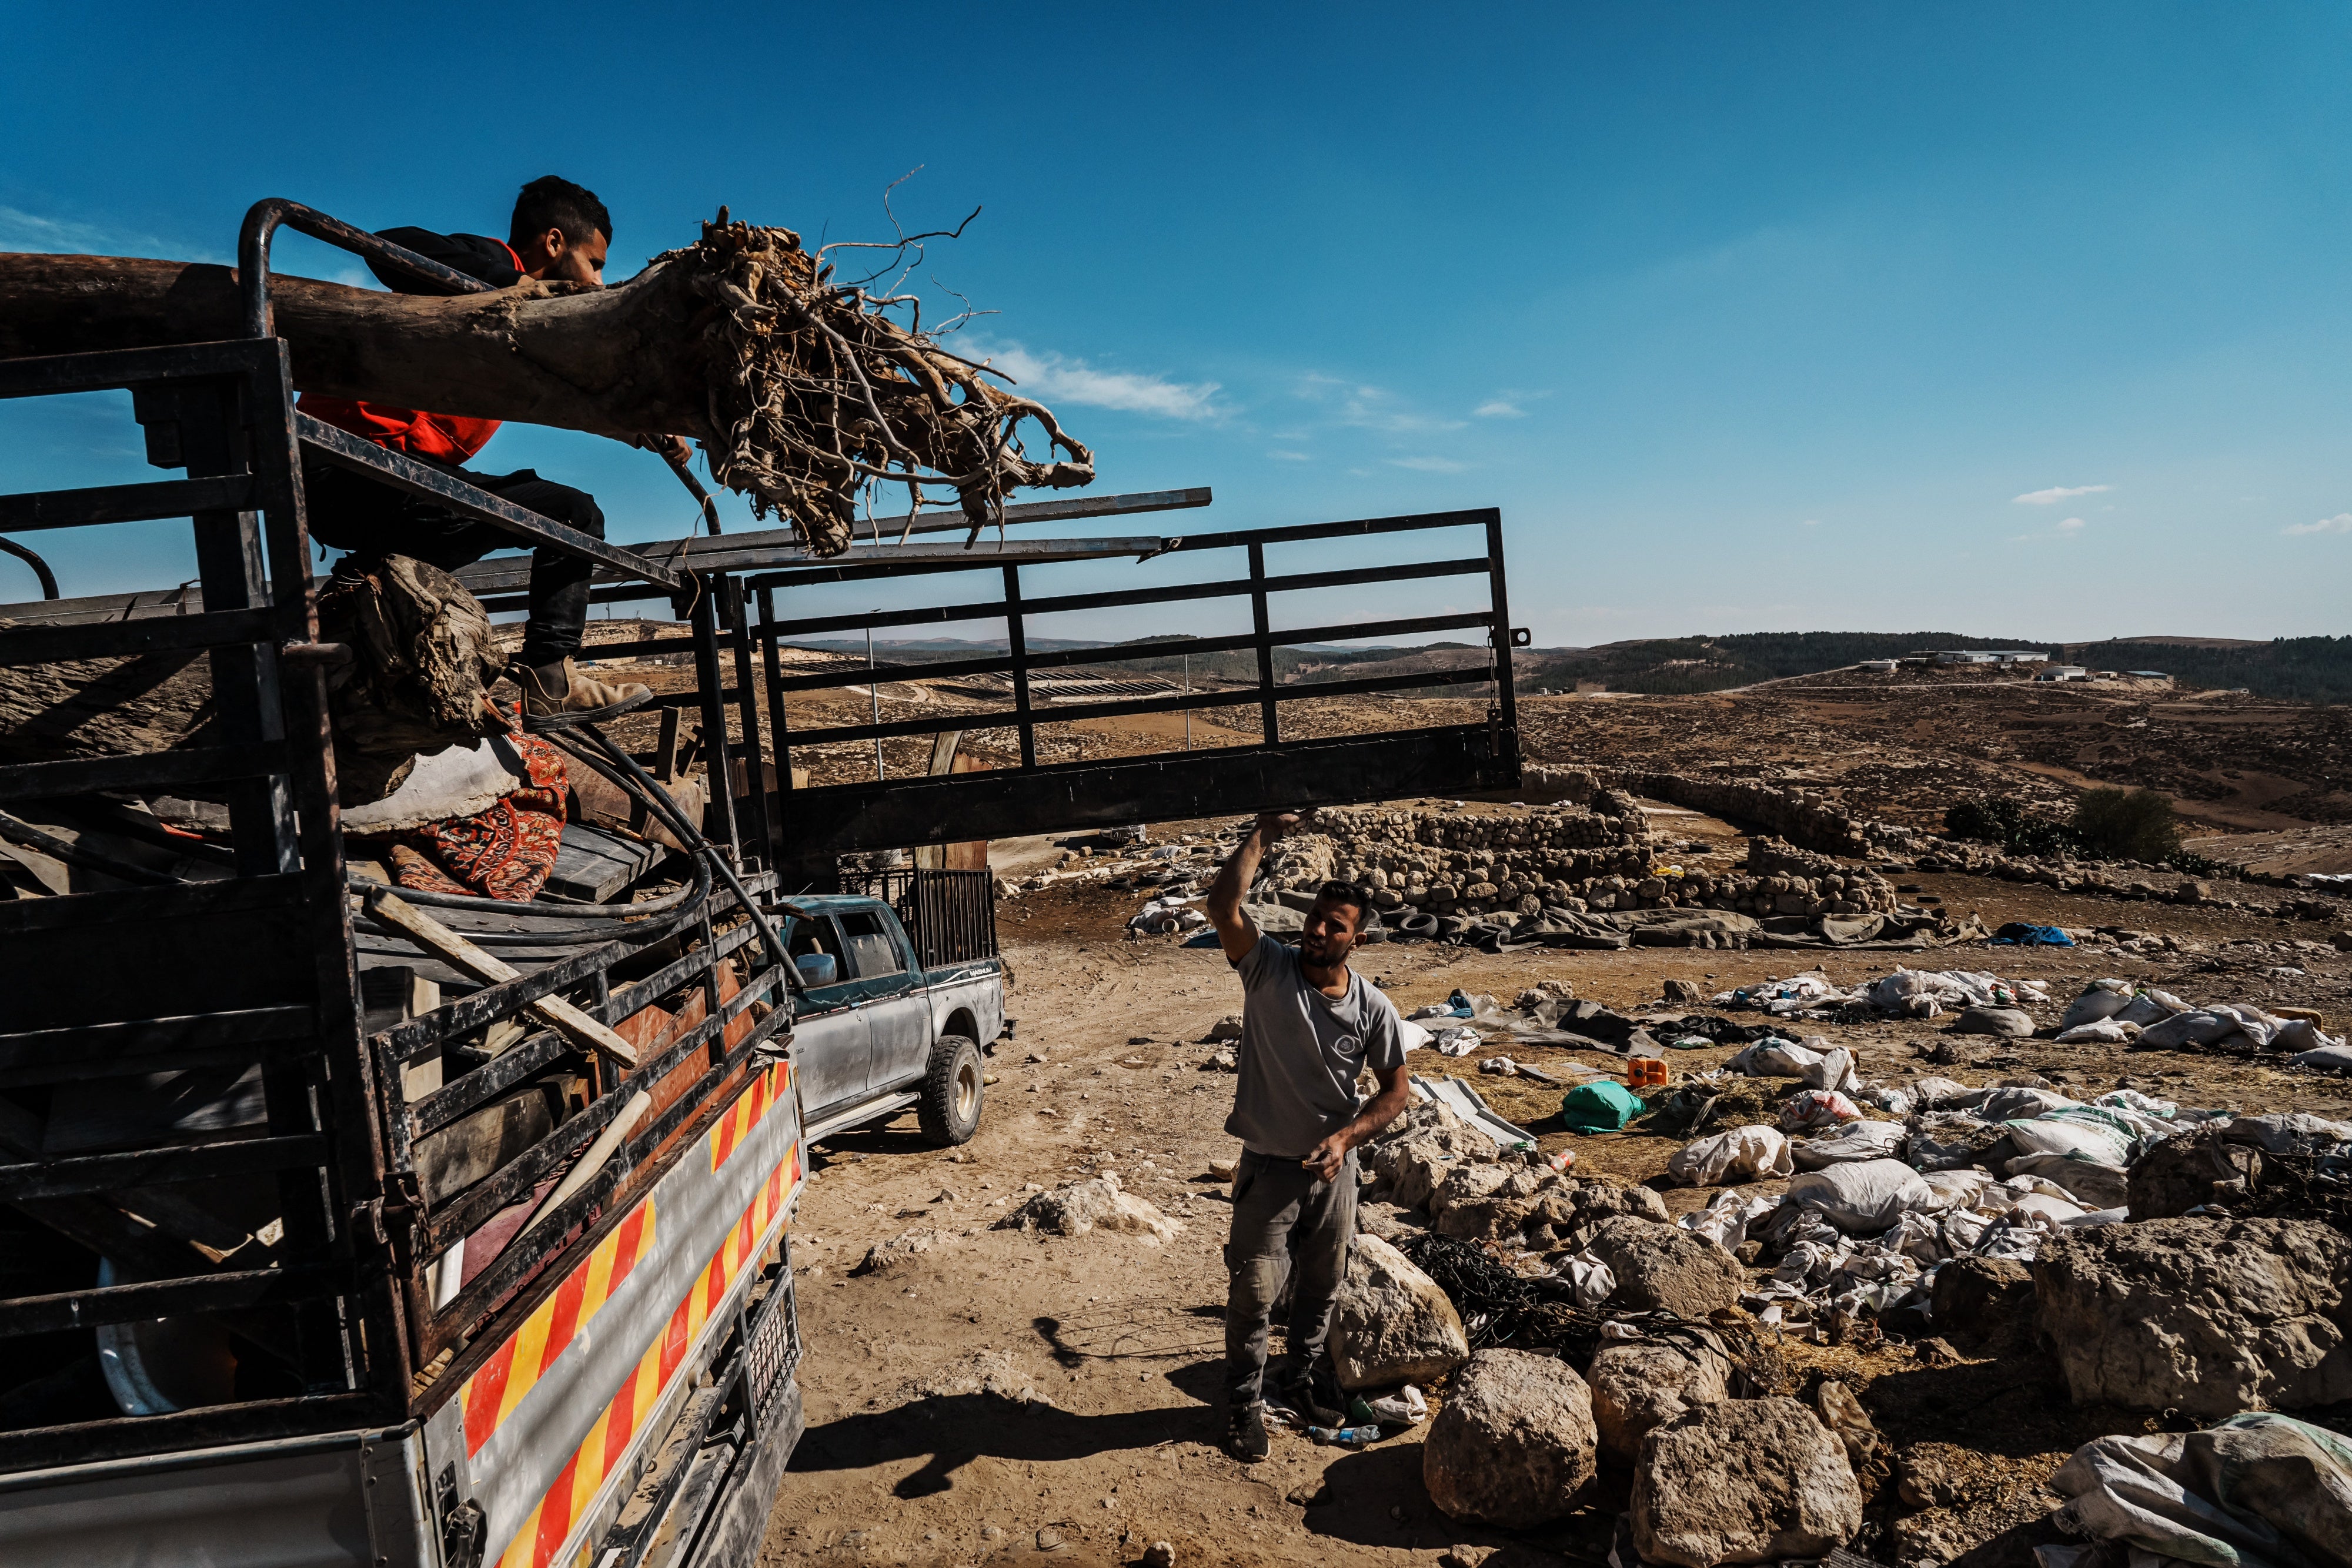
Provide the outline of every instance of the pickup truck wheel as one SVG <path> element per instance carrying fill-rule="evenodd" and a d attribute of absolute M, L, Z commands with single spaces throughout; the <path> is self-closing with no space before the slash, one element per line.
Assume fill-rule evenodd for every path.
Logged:
<path fill-rule="evenodd" d="M 981 1049 L 976 1041 L 966 1036 L 941 1035 L 933 1047 L 917 1112 L 921 1130 L 929 1141 L 940 1146 L 955 1146 L 969 1141 L 977 1130 L 982 1112 L 984 1075 Z"/>

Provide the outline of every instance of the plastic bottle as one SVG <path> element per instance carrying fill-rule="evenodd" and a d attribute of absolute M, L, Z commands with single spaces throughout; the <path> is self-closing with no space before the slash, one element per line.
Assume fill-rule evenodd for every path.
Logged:
<path fill-rule="evenodd" d="M 1309 1426 L 1307 1429 L 1307 1436 L 1319 1444 L 1354 1448 L 1360 1448 L 1378 1441 L 1382 1434 L 1377 1425 L 1358 1425 L 1337 1428 Z"/>

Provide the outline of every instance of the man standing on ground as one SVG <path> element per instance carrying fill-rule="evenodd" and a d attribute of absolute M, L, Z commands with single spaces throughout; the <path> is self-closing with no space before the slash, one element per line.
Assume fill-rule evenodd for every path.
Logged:
<path fill-rule="evenodd" d="M 1307 915 L 1297 950 L 1260 933 L 1241 904 L 1266 848 L 1300 821 L 1295 814 L 1263 813 L 1212 883 L 1206 905 L 1226 955 L 1245 988 L 1234 1107 L 1225 1128 L 1244 1145 L 1233 1183 L 1226 1337 L 1227 1452 L 1253 1463 L 1269 1453 L 1263 1396 L 1270 1313 L 1286 1273 L 1295 1276 L 1288 1333 L 1290 1364 L 1278 1390 L 1301 1412 L 1326 1425 L 1341 1423 L 1346 1406 L 1324 1350 L 1334 1299 L 1344 1278 L 1356 1213 L 1357 1147 L 1402 1112 L 1409 1095 L 1399 1015 L 1386 997 L 1347 966 L 1367 914 L 1360 893 L 1345 883 L 1326 883 Z M 1369 1103 L 1358 1093 L 1358 1076 L 1369 1066 L 1380 1088 Z"/>
<path fill-rule="evenodd" d="M 511 214 L 509 240 L 405 227 L 383 231 L 381 237 L 501 289 L 528 277 L 600 287 L 613 226 L 607 208 L 591 191 L 551 174 L 523 186 Z M 514 537 L 435 502 L 312 457 L 303 472 L 310 533 L 320 542 L 362 557 L 400 553 L 451 571 L 517 543 Z M 478 474 L 464 468 L 499 430 L 499 421 L 428 413 L 374 402 L 306 394 L 298 406 L 306 413 L 588 535 L 603 538 L 605 518 L 592 496 L 525 470 L 505 475 Z M 593 567 L 587 559 L 544 546 L 534 552 L 524 639 L 513 669 L 528 715 L 626 708 L 651 699 L 643 685 L 607 685 L 576 671 L 572 659 L 582 646 Z M 444 287 L 371 257 L 369 267 L 394 292 L 444 294 Z M 645 442 L 681 464 L 691 453 L 682 437 L 658 435 Z"/>

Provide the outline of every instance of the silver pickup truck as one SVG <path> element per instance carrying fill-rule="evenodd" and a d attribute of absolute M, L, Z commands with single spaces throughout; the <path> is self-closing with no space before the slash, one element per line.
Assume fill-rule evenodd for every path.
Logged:
<path fill-rule="evenodd" d="M 795 999 L 793 1053 L 808 1140 L 915 1108 L 923 1134 L 942 1146 L 962 1144 L 975 1133 L 982 1114 L 984 1079 L 982 1047 L 1005 1032 L 1003 966 L 992 945 L 915 942 L 890 903 L 858 895 L 803 895 L 785 905 L 784 937 L 804 988 Z"/>

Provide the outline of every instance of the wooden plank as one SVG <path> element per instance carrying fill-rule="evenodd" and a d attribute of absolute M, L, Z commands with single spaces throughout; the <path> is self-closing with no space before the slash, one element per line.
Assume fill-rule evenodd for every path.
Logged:
<path fill-rule="evenodd" d="M 149 1150 L 47 1160 L 39 1163 L 0 1166 L 0 1197 L 11 1200 L 98 1192 L 133 1186 L 169 1185 L 214 1177 L 324 1165 L 331 1155 L 326 1137 L 312 1134 L 237 1140 L 165 1150 Z"/>
<path fill-rule="evenodd" d="M 611 899 L 650 868 L 661 851 L 646 841 L 578 823 L 567 823 L 562 830 L 558 853 L 543 890 L 558 896 L 601 904 Z M 664 709 L 666 724 L 678 710 Z"/>
<path fill-rule="evenodd" d="M 178 1057 L 182 1052 L 306 1040 L 316 1028 L 313 1009 L 302 1006 L 245 1009 L 227 1012 L 151 1019 L 0 1035 L 0 1070 L 65 1062 L 79 1066 L 95 1063 L 126 1071 L 135 1070 L 142 1059 L 158 1056 Z"/>
<path fill-rule="evenodd" d="M 366 906 L 376 917 L 397 928 L 426 951 L 488 985 L 522 978 L 520 972 L 387 891 L 369 895 Z M 639 1060 L 635 1049 L 607 1027 L 562 998 L 547 996 L 530 1003 L 530 1009 L 582 1049 L 601 1052 L 633 1069 Z"/>
<path fill-rule="evenodd" d="M 105 1286 L 0 1301 L 0 1339 L 169 1316 L 244 1310 L 336 1294 L 349 1287 L 341 1271 L 317 1266 L 221 1271 L 195 1278 Z"/>

